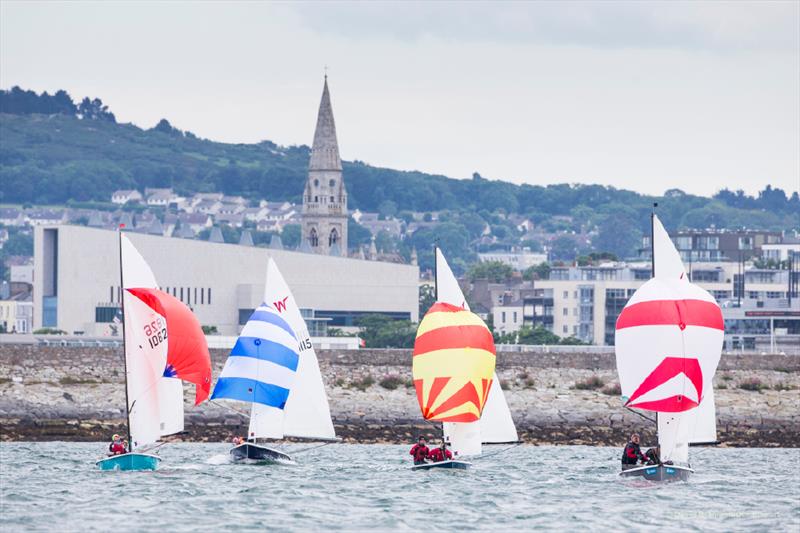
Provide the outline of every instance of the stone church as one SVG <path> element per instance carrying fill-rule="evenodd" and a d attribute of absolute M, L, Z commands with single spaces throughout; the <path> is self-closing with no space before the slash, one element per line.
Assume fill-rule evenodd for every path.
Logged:
<path fill-rule="evenodd" d="M 313 253 L 348 256 L 347 224 L 348 220 L 347 195 L 342 175 L 342 166 L 339 152 L 335 125 L 326 75 L 324 85 L 310 158 L 308 178 L 303 196 L 302 225 L 303 249 L 309 247 Z"/>

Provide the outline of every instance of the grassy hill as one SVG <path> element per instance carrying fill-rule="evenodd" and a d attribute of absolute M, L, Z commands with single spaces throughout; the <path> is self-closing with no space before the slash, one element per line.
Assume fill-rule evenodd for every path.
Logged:
<path fill-rule="evenodd" d="M 117 122 L 100 100 L 85 100 L 76 106 L 63 90 L 53 96 L 14 89 L 0 92 L 0 203 L 63 204 L 69 201 L 108 201 L 114 189 L 172 187 L 181 194 L 213 191 L 259 199 L 300 201 L 309 157 L 308 146 L 281 147 L 267 140 L 256 144 L 228 144 L 209 141 L 174 128 L 165 120 L 149 130 Z M 343 163 L 350 208 L 391 213 L 445 211 L 441 230 L 460 243 L 474 241 L 488 224 L 493 234 L 503 242 L 514 243 L 516 229 L 502 214 L 519 214 L 532 219 L 538 226 L 549 231 L 599 232 L 593 247 L 623 255 L 630 253 L 648 224 L 648 214 L 654 201 L 659 202 L 659 214 L 669 230 L 685 227 L 749 228 L 778 230 L 800 228 L 800 200 L 795 190 L 789 197 L 784 191 L 767 186 L 756 198 L 724 189 L 712 198 L 696 196 L 673 189 L 658 197 L 597 185 L 556 184 L 545 186 L 521 185 L 485 179 L 475 173 L 472 179 L 458 180 L 439 175 L 380 168 L 354 161 Z M 427 232 L 425 242 L 441 235 Z"/>

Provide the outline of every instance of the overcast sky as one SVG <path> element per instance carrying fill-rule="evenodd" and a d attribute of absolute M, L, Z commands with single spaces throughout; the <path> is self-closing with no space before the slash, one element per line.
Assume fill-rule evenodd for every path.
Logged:
<path fill-rule="evenodd" d="M 21 2 L 2 0 L 0 7 L 0 86 L 54 91 L 63 87 L 75 98 L 100 96 L 121 121 L 149 128 L 164 116 L 174 125 L 213 140 L 248 143 L 268 139 L 282 145 L 311 143 L 326 64 L 343 158 L 391 168 L 427 171 L 464 179 L 476 171 L 488 178 L 537 184 L 569 182 L 606 184 L 654 194 L 673 187 L 708 196 L 723 187 L 755 192 L 768 183 L 792 191 L 800 189 L 800 2 L 666 2 L 405 3 L 113 2 Z"/>

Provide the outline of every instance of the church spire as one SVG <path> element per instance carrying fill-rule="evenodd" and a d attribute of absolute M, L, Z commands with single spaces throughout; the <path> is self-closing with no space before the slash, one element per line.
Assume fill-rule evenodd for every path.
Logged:
<path fill-rule="evenodd" d="M 335 125 L 326 75 L 319 110 L 309 166 L 310 171 L 318 170 L 323 171 L 341 171 L 342 168 L 338 145 Z"/>

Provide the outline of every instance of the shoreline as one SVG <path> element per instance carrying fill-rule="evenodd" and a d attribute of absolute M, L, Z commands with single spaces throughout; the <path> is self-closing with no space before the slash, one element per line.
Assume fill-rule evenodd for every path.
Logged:
<path fill-rule="evenodd" d="M 124 373 L 120 349 L 106 348 L 0 344 L 0 441 L 107 441 L 113 433 L 124 433 Z M 642 433 L 644 443 L 654 442 L 654 424 L 623 408 L 619 395 L 613 354 L 540 352 L 498 353 L 497 372 L 521 440 L 531 445 L 624 445 L 631 431 Z M 420 434 L 437 437 L 439 429 L 421 419 L 410 374 L 411 356 L 408 350 L 320 350 L 318 354 L 336 433 L 345 442 L 410 444 Z M 723 355 L 715 379 L 718 437 L 722 447 L 800 447 L 800 356 L 737 354 Z M 192 405 L 193 387 L 185 386 L 185 432 L 167 440 L 205 442 L 221 442 L 247 432 L 247 416 L 231 410 L 225 401 Z M 211 350 L 214 375 L 218 375 L 228 353 L 223 350 Z"/>

